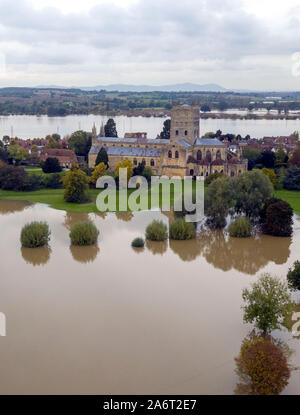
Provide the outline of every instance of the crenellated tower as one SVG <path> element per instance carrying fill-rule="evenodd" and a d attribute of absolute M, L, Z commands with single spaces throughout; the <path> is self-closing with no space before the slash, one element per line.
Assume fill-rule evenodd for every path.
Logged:
<path fill-rule="evenodd" d="M 190 144 L 193 145 L 195 141 L 200 135 L 200 111 L 198 102 L 196 106 L 193 102 L 192 105 L 183 104 L 173 105 L 171 112 L 171 128 L 170 137 L 171 141 L 176 141 L 180 139 L 184 140 Z"/>

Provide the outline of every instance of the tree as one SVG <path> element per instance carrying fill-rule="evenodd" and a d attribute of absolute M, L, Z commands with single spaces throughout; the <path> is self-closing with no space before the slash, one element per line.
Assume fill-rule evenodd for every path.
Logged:
<path fill-rule="evenodd" d="M 294 167 L 290 167 L 287 171 L 286 177 L 284 178 L 283 183 L 284 188 L 288 190 L 300 190 L 300 168 L 293 166 Z"/>
<path fill-rule="evenodd" d="M 151 183 L 151 178 L 153 175 L 153 173 L 150 167 L 145 167 L 143 171 L 142 176 L 145 177 L 148 183 Z"/>
<path fill-rule="evenodd" d="M 81 203 L 85 202 L 89 200 L 88 192 L 89 188 L 89 180 L 87 175 L 76 165 L 71 167 L 71 169 L 62 179 L 63 183 L 65 187 L 64 195 L 64 199 L 68 202 L 77 203 Z"/>
<path fill-rule="evenodd" d="M 234 204 L 233 195 L 232 197 L 230 182 L 232 180 L 227 177 L 221 177 L 213 181 L 208 187 L 205 193 L 205 213 L 207 217 L 207 222 L 210 227 L 215 228 L 222 228 L 226 226 L 226 218 Z"/>
<path fill-rule="evenodd" d="M 26 150 L 21 146 L 17 144 L 12 144 L 9 146 L 8 153 L 10 158 L 14 160 L 15 164 L 18 165 L 23 161 L 24 161 L 28 158 L 28 154 Z"/>
<path fill-rule="evenodd" d="M 133 175 L 135 176 L 139 176 L 143 175 L 145 168 L 145 162 L 144 160 L 140 163 L 138 163 L 138 166 L 133 169 Z"/>
<path fill-rule="evenodd" d="M 80 130 L 73 133 L 72 134 L 68 141 L 68 147 L 69 149 L 73 149 L 78 156 L 83 156 L 87 159 L 88 154 L 90 150 L 92 142 L 92 137 L 90 133 Z"/>
<path fill-rule="evenodd" d="M 284 167 L 287 165 L 288 157 L 284 150 L 285 149 L 281 146 L 275 153 L 275 167 L 279 168 L 280 167 Z"/>
<path fill-rule="evenodd" d="M 118 177 L 119 177 L 119 171 L 121 168 L 126 169 L 127 169 L 127 179 L 129 180 L 133 175 L 133 164 L 130 160 L 126 159 L 124 159 L 116 164 L 115 169 L 115 176 Z"/>
<path fill-rule="evenodd" d="M 44 173 L 52 173 L 61 172 L 62 170 L 58 159 L 57 158 L 53 158 L 49 157 L 42 163 L 42 169 Z"/>
<path fill-rule="evenodd" d="M 300 261 L 296 261 L 293 265 L 293 267 L 289 269 L 287 276 L 288 284 L 291 290 L 298 291 L 300 290 Z"/>
<path fill-rule="evenodd" d="M 224 100 L 220 100 L 217 106 L 220 111 L 225 111 L 227 108 L 228 107 L 226 101 Z"/>
<path fill-rule="evenodd" d="M 290 205 L 286 202 L 279 199 L 273 198 L 266 201 L 265 205 L 260 215 L 261 217 L 262 228 L 264 233 L 274 236 L 287 237 L 291 237 L 293 230 L 293 210 Z"/>
<path fill-rule="evenodd" d="M 250 389 L 250 394 L 265 395 L 278 395 L 288 385 L 288 381 L 290 377 L 290 370 L 287 359 L 287 354 L 285 350 L 274 343 L 271 338 L 263 338 L 256 336 L 251 336 L 243 341 L 239 356 L 235 359 L 237 366 L 237 373 L 246 384 L 245 386 Z"/>
<path fill-rule="evenodd" d="M 160 138 L 163 139 L 170 139 L 171 120 L 169 119 L 168 119 L 164 121 L 163 125 L 163 129 L 161 133 L 160 134 Z"/>
<path fill-rule="evenodd" d="M 261 157 L 261 152 L 258 150 L 254 148 L 245 147 L 243 150 L 243 157 L 247 159 L 248 161 L 248 169 L 251 170 L 258 164 Z"/>
<path fill-rule="evenodd" d="M 50 149 L 60 149 L 62 147 L 60 141 L 55 139 L 53 136 L 49 136 L 45 138 L 48 140 L 48 143 L 46 147 Z"/>
<path fill-rule="evenodd" d="M 11 165 L 6 165 L 0 168 L 0 187 L 4 190 L 13 190 L 17 191 L 22 190 L 24 183 L 27 174 L 23 167 L 17 166 L 19 167 L 15 167 Z"/>
<path fill-rule="evenodd" d="M 275 189 L 278 185 L 278 180 L 276 175 L 273 169 L 262 168 L 263 175 L 264 174 L 269 178 Z"/>
<path fill-rule="evenodd" d="M 273 151 L 269 150 L 266 150 L 261 153 L 261 157 L 260 162 L 264 167 L 273 169 L 275 165 L 275 154 Z"/>
<path fill-rule="evenodd" d="M 215 138 L 216 136 L 217 135 L 213 132 L 207 132 L 206 134 L 205 132 L 204 138 Z"/>
<path fill-rule="evenodd" d="M 105 164 L 107 168 L 109 167 L 108 160 L 108 155 L 105 149 L 106 148 L 101 147 L 100 151 L 98 153 L 95 164 L 97 166 L 98 164 L 103 163 Z"/>
<path fill-rule="evenodd" d="M 296 148 L 295 148 L 291 154 L 289 161 L 289 165 L 292 166 L 296 166 L 300 168 L 300 144 L 297 144 Z"/>
<path fill-rule="evenodd" d="M 289 294 L 287 285 L 276 278 L 267 273 L 261 276 L 258 281 L 252 284 L 252 289 L 244 289 L 242 295 L 245 305 L 242 307 L 244 311 L 244 323 L 252 323 L 254 322 L 258 329 L 264 332 L 264 334 L 280 328 L 283 324 L 285 319 L 289 317 L 292 311 L 293 307 L 290 294 Z"/>
<path fill-rule="evenodd" d="M 113 119 L 109 119 L 106 124 L 104 128 L 105 133 L 105 137 L 115 137 L 117 138 L 118 136 L 116 128 L 116 124 L 114 120 Z"/>
<path fill-rule="evenodd" d="M 107 170 L 107 165 L 104 163 L 102 162 L 98 164 L 93 171 L 91 178 L 91 182 L 95 185 L 96 185 L 98 178 L 103 176 L 105 175 Z"/>
<path fill-rule="evenodd" d="M 268 177 L 267 177 L 259 170 L 252 170 L 252 171 L 241 174 L 233 181 L 233 193 L 236 201 L 235 208 L 236 213 L 245 215 L 254 222 L 259 216 L 262 208 L 265 201 L 269 199 L 273 194 L 273 187 Z"/>
<path fill-rule="evenodd" d="M 210 106 L 207 104 L 205 104 L 201 106 L 200 110 L 203 112 L 210 112 L 211 110 Z"/>

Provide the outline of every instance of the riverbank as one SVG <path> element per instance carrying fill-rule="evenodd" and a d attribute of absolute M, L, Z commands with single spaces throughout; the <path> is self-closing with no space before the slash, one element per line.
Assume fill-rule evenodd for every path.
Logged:
<path fill-rule="evenodd" d="M 99 193 L 99 189 L 90 189 L 90 194 L 91 200 L 89 203 L 77 204 L 65 202 L 63 198 L 64 189 L 43 189 L 31 192 L 9 191 L 0 190 L 0 199 L 13 200 L 21 200 L 33 203 L 41 203 L 46 204 L 55 209 L 71 212 L 88 213 L 98 212 L 96 205 L 96 198 Z M 280 190 L 275 191 L 275 197 L 277 197 L 288 202 L 296 213 L 300 215 L 300 192 L 296 191 Z M 171 204 L 173 203 L 174 197 L 171 191 Z M 135 190 L 129 190 L 128 194 Z"/>

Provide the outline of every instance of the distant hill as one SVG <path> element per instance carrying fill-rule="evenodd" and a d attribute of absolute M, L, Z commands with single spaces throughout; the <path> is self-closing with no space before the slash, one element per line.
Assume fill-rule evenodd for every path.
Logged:
<path fill-rule="evenodd" d="M 86 91 L 95 91 L 104 90 L 108 91 L 131 92 L 151 92 L 155 91 L 170 92 L 195 92 L 199 91 L 216 92 L 225 92 L 229 90 L 219 85 L 215 84 L 208 84 L 202 85 L 190 83 L 181 83 L 183 84 L 165 85 L 158 86 L 142 85 L 130 85 L 122 84 L 100 85 L 89 87 L 70 87 L 73 89 L 80 89 Z M 71 89 L 66 87 L 51 85 L 46 86 L 37 86 L 37 88 L 48 88 Z"/>

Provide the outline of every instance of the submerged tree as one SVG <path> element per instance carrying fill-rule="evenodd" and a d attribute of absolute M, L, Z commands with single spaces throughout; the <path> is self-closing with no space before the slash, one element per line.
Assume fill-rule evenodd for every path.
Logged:
<path fill-rule="evenodd" d="M 244 323 L 255 323 L 256 327 L 264 333 L 267 333 L 280 328 L 283 324 L 285 319 L 290 316 L 293 307 L 290 294 L 287 285 L 271 275 L 266 273 L 261 276 L 257 282 L 253 283 L 251 289 L 244 289 L 242 295 L 245 305 L 242 307 L 244 311 Z"/>

